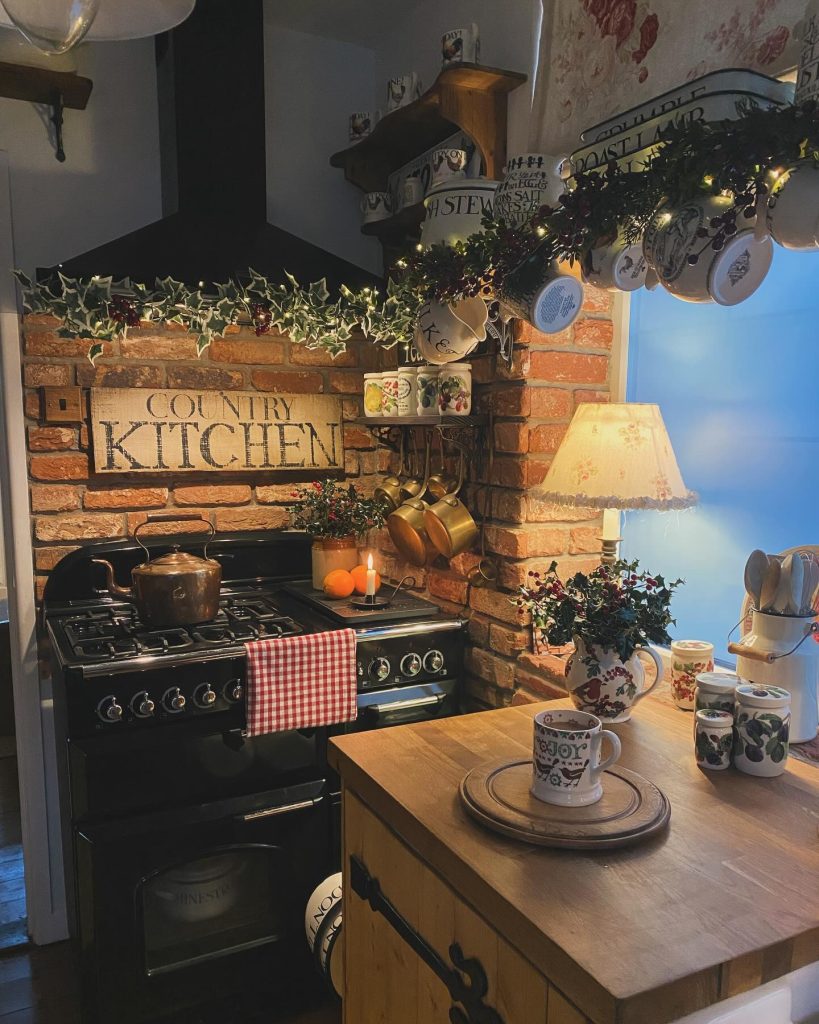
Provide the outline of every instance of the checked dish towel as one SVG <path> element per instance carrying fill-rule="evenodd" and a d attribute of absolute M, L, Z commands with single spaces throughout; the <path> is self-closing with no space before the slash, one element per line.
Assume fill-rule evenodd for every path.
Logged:
<path fill-rule="evenodd" d="M 247 683 L 247 733 L 250 737 L 285 730 L 300 729 L 349 721 L 356 718 L 356 687 L 355 634 L 352 628 L 321 633 L 252 641 L 246 644 L 248 676 Z"/>

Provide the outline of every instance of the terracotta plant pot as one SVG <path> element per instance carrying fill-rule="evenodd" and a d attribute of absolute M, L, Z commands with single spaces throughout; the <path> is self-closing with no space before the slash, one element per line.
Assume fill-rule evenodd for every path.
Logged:
<path fill-rule="evenodd" d="M 312 582 L 314 589 L 321 590 L 327 574 L 336 569 L 345 569 L 349 571 L 355 567 L 359 562 L 356 536 L 350 535 L 342 538 L 314 538 L 312 546 Z"/>

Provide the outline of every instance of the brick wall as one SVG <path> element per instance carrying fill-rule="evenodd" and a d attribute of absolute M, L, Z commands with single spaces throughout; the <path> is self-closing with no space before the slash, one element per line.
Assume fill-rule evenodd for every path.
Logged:
<path fill-rule="evenodd" d="M 598 562 L 600 519 L 593 510 L 557 507 L 534 498 L 530 490 L 541 482 L 578 403 L 608 400 L 613 327 L 609 294 L 587 288 L 582 316 L 565 332 L 549 337 L 519 323 L 513 368 L 506 369 L 491 354 L 473 359 L 474 407 L 493 414 L 494 460 L 490 476 L 478 481 L 474 469 L 464 496 L 473 513 L 487 508 L 486 551 L 498 561 L 499 577 L 496 587 L 477 586 L 469 581 L 480 557 L 467 551 L 450 562 L 433 557 L 422 571 L 402 563 L 385 530 L 376 539 L 384 577 L 396 579 L 409 572 L 416 577 L 419 589 L 448 612 L 469 618 L 468 691 L 470 707 L 495 707 L 561 696 L 564 662 L 559 655 L 533 656 L 528 623 L 518 615 L 513 596 L 530 571 L 544 569 L 556 558 L 562 575 L 591 568 Z M 124 341 L 109 344 L 94 368 L 86 361 L 87 342 L 57 339 L 54 319 L 29 316 L 24 323 L 24 379 L 36 578 L 40 594 L 48 573 L 66 553 L 89 540 L 127 536 L 152 510 L 198 510 L 220 530 L 275 529 L 286 525 L 292 485 L 263 474 L 217 474 L 96 479 L 89 475 L 88 426 L 46 427 L 38 423 L 40 385 L 147 387 L 173 386 L 341 394 L 346 420 L 360 414 L 363 371 L 395 364 L 395 351 L 385 354 L 360 337 L 336 360 L 279 337 L 258 338 L 248 329 L 234 328 L 197 360 L 193 341 L 177 329 L 134 329 Z M 352 424 L 345 428 L 345 474 L 368 491 L 397 460 L 385 449 L 377 449 L 370 430 Z M 470 465 L 488 465 L 487 451 Z"/>

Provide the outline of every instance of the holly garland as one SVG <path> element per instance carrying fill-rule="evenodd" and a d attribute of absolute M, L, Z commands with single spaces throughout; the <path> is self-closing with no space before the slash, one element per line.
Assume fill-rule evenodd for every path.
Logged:
<path fill-rule="evenodd" d="M 287 274 L 288 284 L 274 284 L 251 269 L 247 283 L 216 284 L 213 296 L 169 278 L 158 279 L 153 287 L 103 276 L 80 282 L 60 275 L 52 282 L 35 282 L 18 272 L 26 312 L 54 314 L 64 322 L 58 333 L 65 338 L 89 338 L 92 362 L 103 352 L 102 342 L 124 336 L 128 328 L 144 323 L 177 323 L 196 335 L 200 354 L 232 324 L 249 323 L 260 337 L 275 329 L 309 348 L 340 355 L 356 329 L 386 348 L 411 337 L 420 307 L 426 301 L 452 302 L 465 297 L 496 294 L 504 279 L 534 253 L 583 266 L 593 248 L 610 242 L 621 232 L 629 241 L 639 241 L 656 209 L 704 194 L 733 196 L 733 205 L 703 230 L 704 244 L 719 250 L 737 229 L 737 219 L 756 216 L 779 175 L 800 160 L 809 159 L 819 168 L 819 107 L 812 100 L 798 106 L 762 108 L 749 102 L 735 121 L 672 125 L 664 132 L 655 154 L 641 171 L 629 171 L 612 162 L 603 170 L 576 174 L 555 207 L 543 206 L 522 227 L 485 217 L 482 231 L 451 245 L 418 246 L 398 261 L 383 298 L 374 288 L 355 292 L 343 285 L 335 298 L 330 296 L 324 280 L 304 286 Z"/>

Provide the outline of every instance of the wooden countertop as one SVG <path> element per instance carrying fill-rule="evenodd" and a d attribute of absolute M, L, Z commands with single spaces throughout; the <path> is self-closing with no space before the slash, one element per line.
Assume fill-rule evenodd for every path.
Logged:
<path fill-rule="evenodd" d="M 631 722 L 612 727 L 623 741 L 621 763 L 657 783 L 673 806 L 669 832 L 640 846 L 605 852 L 547 850 L 508 839 L 482 828 L 461 809 L 457 786 L 468 769 L 491 760 L 530 756 L 533 715 L 547 705 L 533 705 L 338 737 L 331 742 L 330 759 L 347 785 L 466 900 L 594 1021 L 609 1024 L 660 1024 L 760 984 L 819 958 L 819 768 L 790 758 L 784 776 L 762 780 L 734 770 L 704 773 L 695 766 L 691 715 L 677 710 L 666 696 L 650 696 L 640 704 Z M 567 700 L 548 707 L 570 706 Z"/>

